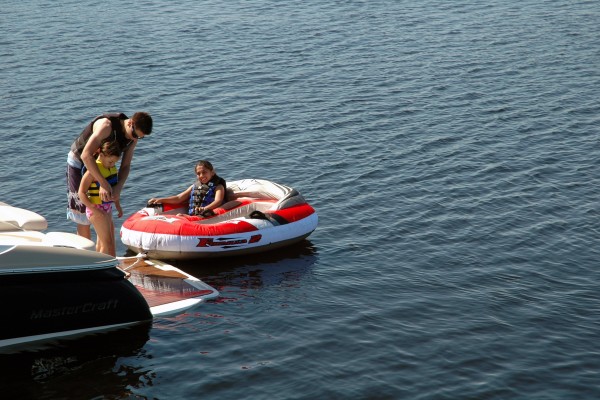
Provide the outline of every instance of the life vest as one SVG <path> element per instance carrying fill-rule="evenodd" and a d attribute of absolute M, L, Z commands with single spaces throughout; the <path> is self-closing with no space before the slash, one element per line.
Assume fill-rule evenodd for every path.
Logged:
<path fill-rule="evenodd" d="M 77 139 L 71 144 L 71 150 L 80 162 L 81 160 L 81 154 L 93 132 L 93 124 L 98 120 L 102 118 L 108 118 L 112 127 L 111 134 L 103 141 L 116 141 L 118 142 L 122 152 L 132 144 L 133 140 L 128 139 L 125 135 L 125 132 L 122 128 L 122 121 L 129 118 L 123 113 L 108 113 L 96 117 L 91 123 L 87 125 Z"/>
<path fill-rule="evenodd" d="M 101 161 L 97 160 L 96 163 L 99 170 L 102 175 L 107 181 L 111 186 L 115 186 L 118 181 L 118 172 L 115 165 L 109 169 L 105 168 L 102 164 Z M 97 181 L 93 181 L 88 189 L 87 193 L 88 197 L 93 204 L 111 203 L 102 201 L 99 195 L 100 190 L 100 186 Z"/>
<path fill-rule="evenodd" d="M 190 197 L 188 215 L 197 215 L 201 214 L 197 210 L 198 207 L 203 207 L 211 203 L 215 200 L 216 189 L 218 185 L 222 185 L 225 190 L 226 188 L 226 181 L 215 174 L 212 179 L 205 185 L 198 180 L 194 183 Z"/>

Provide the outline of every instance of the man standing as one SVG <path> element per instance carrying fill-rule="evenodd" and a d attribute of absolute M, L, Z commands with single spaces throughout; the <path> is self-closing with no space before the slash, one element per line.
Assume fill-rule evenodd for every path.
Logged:
<path fill-rule="evenodd" d="M 82 132 L 71 146 L 67 161 L 67 173 L 68 201 L 67 218 L 77 223 L 77 234 L 90 239 L 91 235 L 90 223 L 85 214 L 85 206 L 79 198 L 78 193 L 82 175 L 82 170 L 84 166 L 93 176 L 100 186 L 100 196 L 103 201 L 118 200 L 123 187 L 130 171 L 130 166 L 137 141 L 152 133 L 152 118 L 147 112 L 136 112 L 130 119 L 124 113 L 116 113 L 104 114 L 95 118 Z M 118 173 L 118 182 L 113 188 L 102 175 L 96 164 L 96 155 L 104 141 L 117 141 L 121 149 L 122 156 Z"/>

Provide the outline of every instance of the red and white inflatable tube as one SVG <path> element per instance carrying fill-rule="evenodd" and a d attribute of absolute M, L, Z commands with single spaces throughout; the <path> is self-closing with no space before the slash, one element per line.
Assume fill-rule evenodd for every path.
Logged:
<path fill-rule="evenodd" d="M 315 211 L 295 189 L 266 180 L 254 179 L 227 182 L 227 202 L 221 207 L 215 210 L 216 216 L 204 219 L 191 216 L 177 216 L 178 212 L 187 214 L 187 205 L 178 205 L 174 207 L 164 204 L 164 211 L 156 208 L 144 208 L 128 218 L 123 224 L 120 233 L 122 242 L 136 253 L 146 253 L 148 257 L 159 259 L 188 259 L 246 254 L 260 252 L 288 245 L 299 241 L 310 235 L 317 227 L 318 217 Z"/>

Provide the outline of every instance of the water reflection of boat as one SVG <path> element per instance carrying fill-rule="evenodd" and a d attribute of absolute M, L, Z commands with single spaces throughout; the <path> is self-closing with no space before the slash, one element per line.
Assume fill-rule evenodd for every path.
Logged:
<path fill-rule="evenodd" d="M 28 347 L 26 351 L 9 354 L 0 354 L 0 387 L 5 398 L 33 399 L 43 398 L 123 398 L 130 394 L 131 385 L 149 378 L 142 376 L 147 372 L 138 366 L 143 364 L 145 357 L 144 347 L 149 339 L 152 322 L 148 321 L 124 329 L 64 340 L 59 338 L 49 342 L 39 343 L 34 347 Z M 91 374 L 96 380 L 94 385 L 81 384 L 88 381 Z"/>
<path fill-rule="evenodd" d="M 41 232 L 47 225 L 43 217 L 29 211 L 0 204 L 0 298 L 4 305 L 0 312 L 0 317 L 4 322 L 0 327 L 0 352 L 16 351 L 32 342 L 47 341 L 58 337 L 77 336 L 126 327 L 147 322 L 154 316 L 170 315 L 182 312 L 206 299 L 218 296 L 218 292 L 198 279 L 170 265 L 161 262 L 135 257 L 120 259 L 93 251 L 77 248 L 83 242 L 76 235 L 59 233 L 60 243 L 45 240 L 46 235 Z M 132 274 L 128 280 L 124 270 Z"/>

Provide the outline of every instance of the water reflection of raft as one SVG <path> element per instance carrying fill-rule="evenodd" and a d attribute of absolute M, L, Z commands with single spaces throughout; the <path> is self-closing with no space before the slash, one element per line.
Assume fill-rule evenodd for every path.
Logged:
<path fill-rule="evenodd" d="M 128 218 L 123 224 L 120 233 L 122 242 L 132 250 L 138 253 L 146 253 L 148 257 L 156 259 L 188 259 L 208 257 L 217 257 L 255 253 L 285 246 L 299 241 L 307 237 L 316 229 L 318 222 L 317 214 L 297 190 L 271 181 L 255 179 L 227 182 L 227 202 L 217 209 L 215 216 L 203 219 L 192 216 L 177 216 L 178 213 L 187 213 L 187 204 L 164 205 L 164 209 L 154 208 L 144 208 Z"/>

